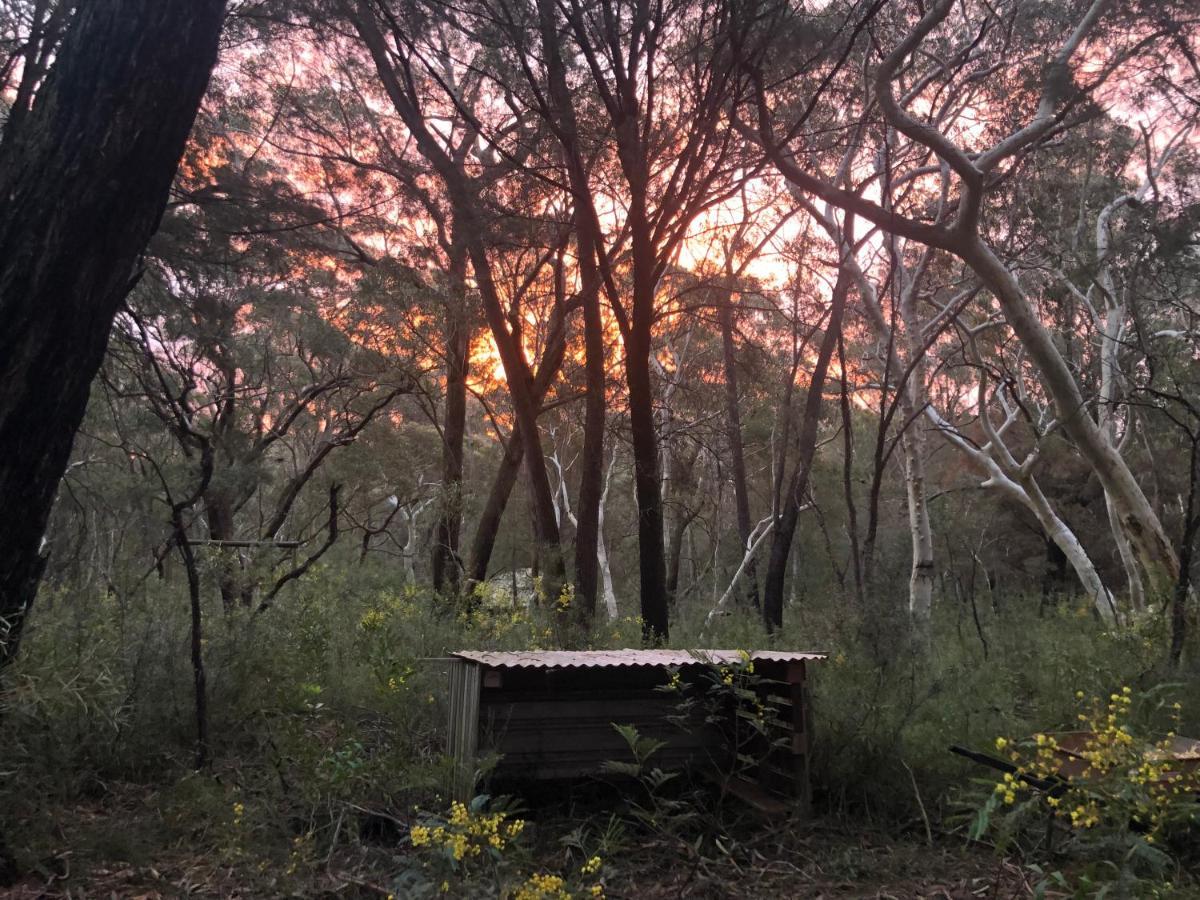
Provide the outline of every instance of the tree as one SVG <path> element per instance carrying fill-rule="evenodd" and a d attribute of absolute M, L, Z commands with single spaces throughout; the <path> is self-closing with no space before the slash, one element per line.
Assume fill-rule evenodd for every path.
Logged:
<path fill-rule="evenodd" d="M 548 83 L 534 75 L 531 79 L 541 98 L 535 108 L 551 122 L 563 148 L 581 241 L 580 263 L 586 298 L 593 279 L 600 281 L 622 338 L 638 513 L 639 581 L 642 614 L 647 640 L 667 638 L 670 604 L 659 444 L 655 424 L 652 356 L 658 312 L 659 286 L 700 214 L 732 195 L 741 160 L 736 136 L 723 125 L 724 108 L 734 86 L 731 51 L 732 21 L 723 9 L 708 6 L 666 5 L 637 0 L 601 0 L 596 4 L 573 1 L 554 5 L 539 2 L 536 21 L 547 62 Z M 597 500 L 602 453 L 596 452 L 596 434 L 590 431 L 592 448 L 586 458 L 587 516 Z M 587 116 L 567 114 L 568 60 L 571 83 L 587 85 Z M 599 429 L 599 408 L 589 412 L 589 429 Z M 592 353 L 600 352 L 592 325 Z"/>
<path fill-rule="evenodd" d="M 215 61 L 224 12 L 224 0 L 98 0 L 82 5 L 72 17 L 50 70 L 30 103 L 6 129 L 0 151 L 0 253 L 0 347 L 0 504 L 23 514 L 6 516 L 0 524 L 0 669 L 13 658 L 45 564 L 39 544 L 86 405 L 90 384 L 101 364 L 112 320 L 136 277 L 136 260 L 157 226 L 177 166 Z"/>
<path fill-rule="evenodd" d="M 927 87 L 934 83 L 987 83 L 974 27 L 954 32 L 955 39 L 941 46 L 937 58 L 954 60 L 954 66 L 937 63 L 915 72 L 907 64 L 958 7 L 952 0 L 943 0 L 920 12 L 916 23 L 901 22 L 898 42 L 876 65 L 871 94 L 863 109 L 877 108 L 889 128 L 908 142 L 894 156 L 904 160 L 906 179 L 938 176 L 945 169 L 951 172 L 958 192 L 947 201 L 954 214 L 948 223 L 926 220 L 927 196 L 915 196 L 904 210 L 889 209 L 801 165 L 792 142 L 805 122 L 791 122 L 780 135 L 762 67 L 769 51 L 763 47 L 742 56 L 755 87 L 754 127 L 741 122 L 741 131 L 756 138 L 782 175 L 798 188 L 848 210 L 890 232 L 951 253 L 968 265 L 995 299 L 1053 401 L 1060 426 L 1093 469 L 1117 511 L 1117 517 L 1149 581 L 1163 591 L 1178 577 L 1179 562 L 1161 523 L 1129 467 L 1090 413 L 1084 393 L 1011 264 L 1006 263 L 987 230 L 988 200 L 1038 146 L 1071 124 L 1069 117 L 1124 63 L 1135 57 L 1154 35 L 1112 41 L 1102 66 L 1089 84 L 1074 84 L 1071 64 L 1112 4 L 1097 0 L 1067 23 L 1065 40 L 1040 47 L 1048 59 L 1039 87 L 1030 98 L 1036 108 L 1032 117 L 1021 116 L 1021 125 L 997 114 L 998 125 L 983 148 L 968 151 L 950 136 L 949 123 L 939 121 L 940 105 L 929 118 L 916 118 L 908 109 L 906 97 L 898 97 L 895 83 L 901 70 Z M 983 34 L 1001 41 L 990 6 L 964 7 L 966 17 L 977 16 Z M 1011 100 L 994 92 L 980 101 L 1004 110 Z M 877 4 L 854 27 L 856 36 L 880 8 Z M 956 93 L 949 90 L 951 113 L 961 113 Z M 1007 17 L 1020 16 L 1020 6 L 1005 8 Z M 902 173 L 893 169 L 891 177 L 897 181 Z M 844 55 L 829 76 L 845 63 Z M 1169 20 L 1160 27 L 1170 32 Z"/>
<path fill-rule="evenodd" d="M 427 37 L 419 15 L 410 23 L 387 9 L 381 11 L 364 2 L 340 4 L 375 66 L 384 93 L 415 142 L 418 151 L 433 169 L 446 192 L 453 215 L 455 234 L 465 243 L 489 328 L 506 373 L 516 423 L 525 449 L 524 457 L 532 491 L 535 531 L 548 596 L 556 599 L 565 584 L 565 569 L 554 501 L 537 423 L 538 404 L 529 365 L 522 342 L 520 316 L 511 316 L 502 297 L 489 255 L 491 224 L 484 218 L 486 178 L 480 181 L 468 168 L 466 154 L 456 153 L 432 125 L 425 108 L 428 99 L 417 83 L 432 84 L 431 91 L 449 91 L 449 105 L 457 109 L 457 96 L 440 74 L 423 71 L 428 61 L 416 44 Z M 468 120 L 467 128 L 476 135 L 475 123 Z M 446 53 L 440 58 L 449 63 Z"/>

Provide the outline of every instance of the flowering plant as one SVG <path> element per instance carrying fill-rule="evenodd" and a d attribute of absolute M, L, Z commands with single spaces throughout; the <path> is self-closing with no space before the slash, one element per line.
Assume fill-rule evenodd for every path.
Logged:
<path fill-rule="evenodd" d="M 593 855 L 580 866 L 577 878 L 570 879 L 554 873 L 536 872 L 526 876 L 529 855 L 520 842 L 526 831 L 526 823 L 486 795 L 479 795 L 468 804 L 454 800 L 447 815 L 424 815 L 410 828 L 409 839 L 414 865 L 402 874 L 396 885 L 396 896 L 419 897 L 444 895 L 463 896 L 488 894 L 513 900 L 574 900 L 578 898 L 602 898 L 604 893 L 600 875 L 602 860 Z"/>
<path fill-rule="evenodd" d="M 1158 703 L 1171 723 L 1171 730 L 1154 741 L 1135 725 L 1133 689 L 1126 686 L 1104 698 L 1077 693 L 1079 731 L 1037 734 L 1025 741 L 998 737 L 994 746 L 1014 767 L 996 784 L 975 818 L 970 834 L 975 839 L 991 832 L 1002 850 L 1030 835 L 1045 842 L 1044 851 L 1054 850 L 1085 862 L 1086 879 L 1127 881 L 1148 874 L 1163 876 L 1175 865 L 1169 851 L 1174 839 L 1184 838 L 1200 824 L 1200 806 L 1197 802 L 1200 774 L 1189 761 L 1177 759 L 1180 742 L 1175 733 L 1182 706 Z M 1156 699 L 1151 693 L 1141 699 Z"/>

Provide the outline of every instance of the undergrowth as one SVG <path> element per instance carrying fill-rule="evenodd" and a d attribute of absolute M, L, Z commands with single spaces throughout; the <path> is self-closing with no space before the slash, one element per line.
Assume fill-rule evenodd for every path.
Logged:
<path fill-rule="evenodd" d="M 444 670 L 435 660 L 456 649 L 511 649 L 553 646 L 553 615 L 513 608 L 494 596 L 451 607 L 424 591 L 391 587 L 386 573 L 320 568 L 266 613 L 243 608 L 225 616 L 216 602 L 206 609 L 205 644 L 213 763 L 207 772 L 192 772 L 194 721 L 187 609 L 176 592 L 151 585 L 130 601 L 43 591 L 19 661 L 5 676 L 0 737 L 0 828 L 28 871 L 53 879 L 68 851 L 73 874 L 113 862 L 149 866 L 185 850 L 260 881 L 248 893 L 277 896 L 316 893 L 337 860 L 385 847 L 391 860 L 360 880 L 384 887 L 404 871 L 418 871 L 410 829 L 447 812 L 451 771 L 441 752 Z M 1043 608 L 1040 598 L 1017 598 L 980 610 L 941 609 L 928 654 L 913 652 L 900 628 L 870 634 L 846 607 L 811 604 L 789 610 L 785 632 L 768 639 L 749 613 L 719 618 L 701 638 L 703 611 L 679 610 L 671 641 L 677 647 L 821 649 L 831 656 L 813 667 L 813 785 L 817 814 L 827 821 L 922 842 L 965 840 L 971 778 L 989 774 L 946 752 L 951 743 L 988 751 L 998 735 L 1023 736 L 1071 726 L 1078 692 L 1105 697 L 1127 684 L 1140 693 L 1168 680 L 1177 685 L 1179 733 L 1200 735 L 1200 694 L 1196 672 L 1163 673 L 1165 637 L 1152 622 L 1111 633 L 1071 603 Z M 524 885 L 529 897 L 539 884 L 577 893 L 599 884 L 579 874 L 601 847 L 608 879 L 619 884 L 620 856 L 645 850 L 644 823 L 588 807 L 560 806 L 552 827 L 531 810 L 521 871 L 546 878 Z M 593 647 L 638 647 L 641 626 L 634 615 L 595 628 Z M 754 839 L 720 825 L 709 843 L 693 852 L 711 861 Z M 98 811 L 123 805 L 125 826 L 115 834 Z M 672 838 L 672 848 L 688 857 L 687 842 Z M 707 870 L 693 858 L 692 878 Z"/>

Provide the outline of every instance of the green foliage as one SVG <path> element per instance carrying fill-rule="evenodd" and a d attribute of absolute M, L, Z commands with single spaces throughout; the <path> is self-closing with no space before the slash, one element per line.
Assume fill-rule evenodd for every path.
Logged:
<path fill-rule="evenodd" d="M 676 771 L 666 771 L 654 764 L 653 758 L 668 742 L 641 735 L 635 726 L 614 723 L 613 727 L 627 744 L 633 761 L 617 760 L 606 761 L 603 767 L 606 772 L 635 780 L 640 787 L 640 793 L 625 796 L 625 804 L 629 817 L 644 831 L 659 837 L 668 836 L 677 837 L 697 822 L 700 812 L 695 797 L 687 793 L 674 797 L 666 788 L 681 775 Z"/>
<path fill-rule="evenodd" d="M 458 607 L 415 587 L 395 589 L 392 575 L 370 565 L 318 565 L 269 611 L 222 613 L 212 574 L 206 575 L 205 630 L 214 764 L 209 773 L 190 772 L 194 732 L 186 602 L 157 580 L 131 596 L 44 591 L 22 656 L 8 675 L 1 737 L 0 828 L 20 827 L 23 858 L 38 860 L 62 845 L 46 804 L 110 803 L 139 784 L 151 793 L 134 818 L 147 824 L 104 838 L 99 828 L 72 832 L 79 864 L 112 856 L 151 861 L 169 844 L 263 876 L 262 895 L 305 892 L 330 856 L 379 841 L 397 848 L 386 868 L 436 893 L 453 879 L 403 841 L 413 826 L 448 819 L 422 810 L 441 810 L 453 770 L 441 754 L 444 685 L 435 658 L 462 647 L 506 649 L 552 646 L 553 611 L 517 609 L 499 599 Z M 1014 598 L 980 608 L 978 630 L 969 608 L 942 607 L 935 623 L 931 654 L 922 658 L 899 636 L 893 653 L 882 656 L 857 614 L 819 600 L 791 608 L 777 647 L 831 649 L 830 660 L 812 665 L 815 806 L 826 815 L 880 824 L 898 834 L 920 821 L 922 804 L 934 824 L 951 824 L 956 792 L 979 772 L 945 751 L 950 743 L 989 748 L 997 735 L 1037 734 L 1073 722 L 1075 688 L 1106 697 L 1127 682 L 1142 694 L 1157 682 L 1164 636 L 1147 625 L 1112 633 L 1074 608 L 1039 610 L 1039 599 Z M 718 871 L 745 857 L 733 832 L 742 812 L 659 765 L 657 741 L 623 728 L 628 754 L 609 768 L 637 782 L 618 814 L 562 823 L 563 838 L 530 828 L 524 849 L 505 846 L 503 889 L 518 892 L 536 874 L 577 894 L 598 882 L 581 877 L 580 866 L 595 855 L 614 862 L 635 843 L 706 860 Z M 744 750 L 723 774 L 735 778 L 776 740 L 759 715 L 761 676 L 745 664 L 700 669 L 693 690 L 681 690 L 680 720 L 733 723 L 732 741 Z M 714 633 L 695 638 L 699 622 L 683 618 L 673 635 L 674 646 L 764 646 L 769 641 L 749 614 L 718 619 Z M 637 646 L 641 622 L 631 616 L 595 628 L 592 646 Z M 1195 687 L 1184 687 L 1179 733 L 1196 734 Z M 1002 796 L 991 808 L 1008 815 Z M 609 864 L 604 879 L 621 877 Z M 486 815 L 509 809 L 489 804 Z"/>
<path fill-rule="evenodd" d="M 515 809 L 511 801 L 479 794 L 468 804 L 454 800 L 447 815 L 423 813 L 409 831 L 408 843 L 412 851 L 409 865 L 399 873 L 393 887 L 395 895 L 414 899 L 449 894 L 453 896 L 492 896 L 522 900 L 574 900 L 578 898 L 602 898 L 604 894 L 601 878 L 602 860 L 598 855 L 585 856 L 577 871 L 563 875 L 537 871 L 527 874 L 532 861 L 522 838 L 526 831 L 526 821 L 514 816 Z"/>
<path fill-rule="evenodd" d="M 1056 853 L 1066 871 L 1040 872 L 1048 886 L 1071 888 L 1078 897 L 1099 889 L 1117 896 L 1154 896 L 1166 879 L 1176 877 L 1182 861 L 1173 857 L 1173 847 L 1186 856 L 1194 856 L 1195 839 L 1200 830 L 1200 776 L 1186 764 L 1173 763 L 1171 755 L 1182 706 L 1164 699 L 1176 686 L 1163 684 L 1137 695 L 1127 685 L 1103 699 L 1076 692 L 1080 709 L 1067 732 L 1036 735 L 1028 740 L 995 739 L 996 751 L 1010 758 L 1017 771 L 1005 774 L 978 811 L 971 830 L 972 837 L 992 836 L 1001 852 L 1015 847 L 1041 858 Z"/>

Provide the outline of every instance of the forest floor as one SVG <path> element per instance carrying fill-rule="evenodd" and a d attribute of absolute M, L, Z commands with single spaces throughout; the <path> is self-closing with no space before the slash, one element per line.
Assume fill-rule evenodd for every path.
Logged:
<path fill-rule="evenodd" d="M 967 846 L 959 836 L 927 839 L 923 833 L 903 835 L 856 827 L 852 821 L 817 818 L 780 827 L 778 820 L 749 824 L 720 852 L 699 853 L 685 840 L 647 836 L 605 863 L 604 890 L 609 900 L 676 898 L 922 898 L 1010 898 L 1033 896 L 1027 871 L 981 846 Z M 136 900 L 182 897 L 215 898 L 401 898 L 391 885 L 404 863 L 395 834 L 339 843 L 335 852 L 288 863 L 286 856 L 266 848 L 229 852 L 216 835 L 198 827 L 190 836 L 164 821 L 160 799 L 144 787 L 108 785 L 104 800 L 56 809 L 30 875 L 0 895 L 11 900 L 109 898 Z M 546 832 L 564 833 L 577 823 L 558 821 L 540 823 Z"/>

